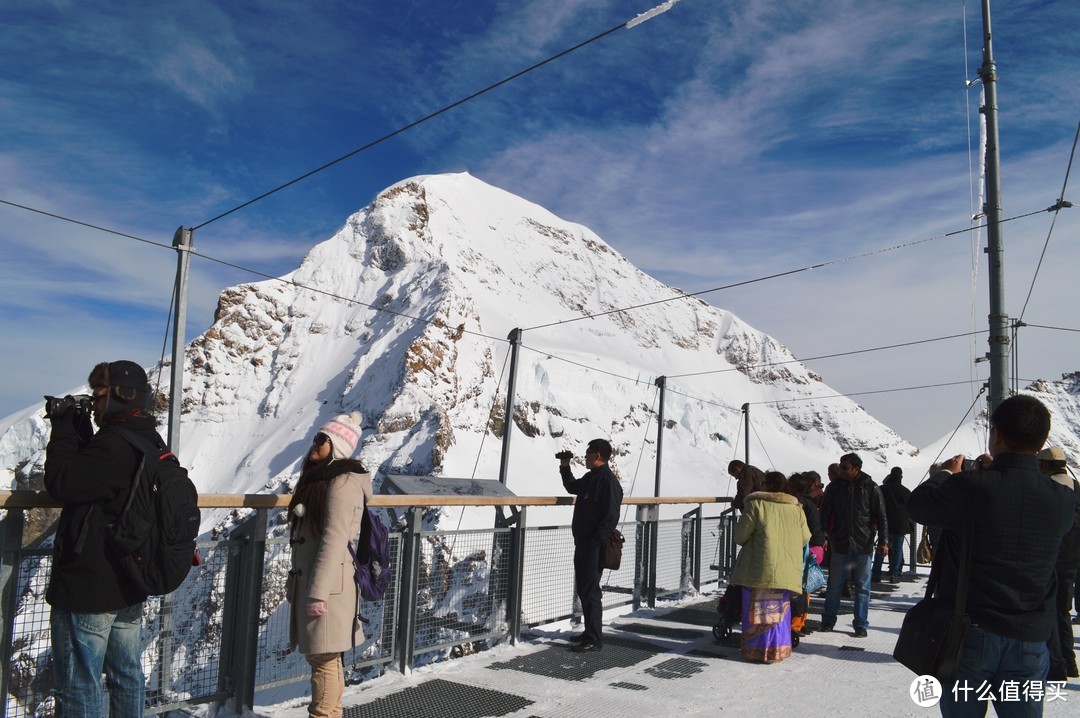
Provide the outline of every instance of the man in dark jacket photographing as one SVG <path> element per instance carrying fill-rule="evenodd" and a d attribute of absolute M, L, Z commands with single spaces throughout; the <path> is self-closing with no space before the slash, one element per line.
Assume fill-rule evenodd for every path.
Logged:
<path fill-rule="evenodd" d="M 1048 479 L 1038 471 L 1036 456 L 1050 432 L 1050 413 L 1037 399 L 1022 394 L 1002 401 L 992 413 L 988 441 L 989 455 L 982 455 L 975 470 L 962 471 L 964 458 L 961 454 L 943 463 L 940 470 L 912 491 L 907 512 L 917 522 L 943 529 L 934 556 L 934 571 L 941 573 L 937 596 L 951 606 L 956 596 L 965 517 L 972 517 L 971 560 L 966 610 L 972 624 L 966 638 L 955 684 L 944 688 L 940 705 L 943 716 L 985 714 L 987 700 L 993 700 L 997 714 L 1042 716 L 1041 682 L 1046 678 L 1049 662 L 1047 643 L 1055 624 L 1055 564 L 1062 539 L 1071 525 L 1076 498 L 1069 489 Z M 1007 693 L 1011 685 L 1020 687 L 1015 695 Z M 985 682 L 990 692 L 978 693 Z"/>
<path fill-rule="evenodd" d="M 578 652 L 590 652 L 602 649 L 602 599 L 600 557 L 600 545 L 617 527 L 623 493 L 621 485 L 608 466 L 612 451 L 611 443 L 602 439 L 595 439 L 589 442 L 585 455 L 585 465 L 588 470 L 580 479 L 575 479 L 570 468 L 570 457 L 567 451 L 559 455 L 561 477 L 566 491 L 577 496 L 571 525 L 575 543 L 574 563 L 576 592 L 582 607 L 585 632 L 571 639 L 575 644 L 571 650 Z"/>
<path fill-rule="evenodd" d="M 149 396 L 146 373 L 130 360 L 97 364 L 88 378 L 93 395 L 89 400 L 93 419 L 100 429 L 95 435 L 85 410 L 78 401 L 56 400 L 48 402 L 52 429 L 46 453 L 44 482 L 49 495 L 63 505 L 56 532 L 52 569 L 46 598 L 51 607 L 52 654 L 60 716 L 104 716 L 106 712 L 102 673 L 108 679 L 108 714 L 114 718 L 137 718 L 143 716 L 145 689 L 140 655 L 142 610 L 146 595 L 128 580 L 105 544 L 105 525 L 118 519 L 140 464 L 141 455 L 114 427 L 125 426 L 157 445 L 156 420 L 145 411 Z"/>

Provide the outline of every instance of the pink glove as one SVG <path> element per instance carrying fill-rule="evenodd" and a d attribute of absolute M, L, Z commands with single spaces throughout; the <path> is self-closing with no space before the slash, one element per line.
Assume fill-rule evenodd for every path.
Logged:
<path fill-rule="evenodd" d="M 819 546 L 810 546 L 809 550 L 811 554 L 819 565 L 822 563 L 824 555 L 824 551 L 823 547 Z"/>
<path fill-rule="evenodd" d="M 325 600 L 309 599 L 307 606 L 307 616 L 314 617 L 326 615 L 327 610 Z"/>

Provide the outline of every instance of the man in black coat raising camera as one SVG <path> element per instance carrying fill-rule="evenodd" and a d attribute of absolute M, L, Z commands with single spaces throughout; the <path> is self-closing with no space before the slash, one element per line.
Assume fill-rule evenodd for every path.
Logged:
<path fill-rule="evenodd" d="M 937 472 L 912 491 L 907 510 L 913 520 L 943 530 L 934 551 L 934 572 L 941 572 L 936 596 L 948 605 L 955 603 L 966 518 L 972 517 L 970 569 L 965 607 L 972 624 L 966 638 L 954 686 L 943 686 L 940 708 L 943 715 L 985 715 L 987 699 L 993 702 L 998 715 L 1042 715 L 1042 695 L 1033 690 L 1046 678 L 1049 665 L 1047 642 L 1055 626 L 1055 564 L 1062 540 L 1072 523 L 1075 500 L 1072 490 L 1052 481 L 1038 471 L 1036 456 L 1051 430 L 1051 417 L 1045 406 L 1032 396 L 1019 395 L 1003 400 L 991 414 L 988 441 L 989 454 L 980 457 L 975 468 L 967 469 L 962 454 L 946 460 Z M 1010 700 L 1011 686 L 1019 686 L 1019 698 Z M 990 690 L 976 691 L 985 684 Z"/>
<path fill-rule="evenodd" d="M 116 718 L 142 718 L 145 701 L 145 681 L 141 664 L 142 605 L 147 595 L 130 581 L 106 546 L 105 525 L 118 519 L 141 461 L 139 452 L 113 427 L 122 426 L 157 444 L 154 417 L 146 412 L 149 392 L 145 370 L 129 360 L 97 364 L 88 378 L 92 396 L 47 398 L 46 413 L 53 426 L 46 452 L 44 483 L 49 495 L 63 505 L 56 532 L 53 562 L 46 598 L 51 607 L 52 653 L 60 716 L 105 716 L 102 672 L 108 677 L 108 714 Z M 90 417 L 101 429 L 94 434 Z"/>
<path fill-rule="evenodd" d="M 575 570 L 575 588 L 581 604 L 584 618 L 584 632 L 571 639 L 575 644 L 571 650 L 578 652 L 599 651 L 602 647 L 602 599 L 600 557 L 601 544 L 617 527 L 623 492 L 621 485 L 608 466 L 612 451 L 610 443 L 602 438 L 589 441 L 584 459 L 588 472 L 579 479 L 575 479 L 570 468 L 571 452 L 565 451 L 555 455 L 560 461 L 560 472 L 566 492 L 577 496 L 572 521 L 572 531 L 575 542 L 574 566 Z"/>

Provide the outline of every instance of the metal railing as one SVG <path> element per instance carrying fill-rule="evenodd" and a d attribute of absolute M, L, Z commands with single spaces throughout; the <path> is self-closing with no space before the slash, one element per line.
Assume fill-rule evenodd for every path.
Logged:
<path fill-rule="evenodd" d="M 481 650 L 504 641 L 516 642 L 527 628 L 581 617 L 573 587 L 573 540 L 568 526 L 527 526 L 527 510 L 573 503 L 569 497 L 529 497 L 375 496 L 370 506 L 404 508 L 404 517 L 390 531 L 393 579 L 382 601 L 362 605 L 365 641 L 344 655 L 347 682 L 370 680 L 389 669 L 400 671 Z M 289 610 L 284 587 L 290 564 L 285 512 L 288 495 L 203 495 L 200 507 L 254 509 L 250 516 L 226 536 L 197 544 L 203 562 L 172 595 L 149 598 L 144 607 L 142 664 L 147 677 L 147 716 L 203 704 L 231 704 L 238 713 L 254 704 L 257 692 L 309 680 L 309 666 L 289 645 Z M 619 524 L 627 540 L 621 569 L 603 574 L 604 607 L 655 605 L 658 598 L 693 592 L 730 574 L 735 557 L 732 510 L 705 518 L 702 505 L 729 503 L 727 497 L 683 497 L 628 499 L 623 503 L 637 506 L 637 519 Z M 50 667 L 49 607 L 44 598 L 51 562 L 50 536 L 24 546 L 28 512 L 58 505 L 41 492 L 0 492 L 0 507 L 7 510 L 0 529 L 0 620 L 0 661 L 7 668 L 0 679 L 0 716 L 53 716 Z M 424 529 L 425 508 L 447 506 L 516 506 L 518 514 L 512 525 L 480 530 L 445 531 Z M 697 505 L 681 518 L 659 520 L 659 505 Z"/>

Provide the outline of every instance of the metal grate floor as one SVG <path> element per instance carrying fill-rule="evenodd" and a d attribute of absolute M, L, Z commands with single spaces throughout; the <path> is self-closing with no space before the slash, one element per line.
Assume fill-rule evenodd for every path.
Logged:
<path fill-rule="evenodd" d="M 517 712 L 534 703 L 520 696 L 440 679 L 434 679 L 362 705 L 344 707 L 343 718 L 421 718 L 427 716 L 438 716 L 442 718 L 483 718 L 489 716 L 503 716 Z"/>
<path fill-rule="evenodd" d="M 658 653 L 665 652 L 664 648 L 637 641 L 608 637 L 605 641 L 603 651 L 581 654 L 570 652 L 568 644 L 556 644 L 544 650 L 518 657 L 508 661 L 493 663 L 486 667 L 495 670 L 513 670 L 535 675 L 572 681 L 585 681 L 593 677 L 598 672 L 614 668 L 627 668 L 650 658 Z"/>
<path fill-rule="evenodd" d="M 705 635 L 705 631 L 698 629 L 680 628 L 653 624 L 638 623 L 616 624 L 615 629 L 644 636 L 653 636 L 690 641 L 698 639 Z"/>
<path fill-rule="evenodd" d="M 688 678 L 703 671 L 708 664 L 682 657 L 676 657 L 645 669 L 645 673 L 666 680 Z"/>

